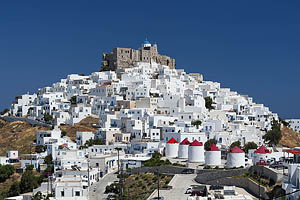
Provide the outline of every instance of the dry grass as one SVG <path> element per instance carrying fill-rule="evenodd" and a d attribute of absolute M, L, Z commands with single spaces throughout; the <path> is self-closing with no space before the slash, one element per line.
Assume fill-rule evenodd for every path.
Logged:
<path fill-rule="evenodd" d="M 0 130 L 0 156 L 4 156 L 7 150 L 18 150 L 20 155 L 26 153 L 30 153 L 31 144 L 32 144 L 35 138 L 36 131 L 41 130 L 48 130 L 48 128 L 36 126 L 36 127 L 31 126 L 31 125 L 26 122 L 17 121 L 15 122 L 6 122 L 2 120 L 1 119 L 1 124 L 3 124 L 3 126 Z"/>
<path fill-rule="evenodd" d="M 34 127 L 29 124 L 30 123 L 18 121 L 14 122 L 6 122 L 0 119 L 0 123 L 3 125 L 0 129 L 0 156 L 4 156 L 7 150 L 18 150 L 20 155 L 30 153 L 31 145 L 36 137 L 36 131 L 43 130 L 49 130 L 49 128 L 42 127 L 38 126 Z M 98 124 L 98 118 L 88 117 L 73 126 L 66 125 L 59 127 L 63 130 L 66 131 L 68 136 L 75 141 L 76 137 L 76 131 L 91 131 L 95 133 L 97 129 L 92 127 L 92 124 Z M 34 150 L 32 147 L 32 151 Z"/>
<path fill-rule="evenodd" d="M 11 177 L 4 182 L 2 183 L 0 183 L 0 192 L 6 191 L 9 190 L 10 187 L 14 182 L 22 180 L 21 179 L 21 175 L 17 173 L 14 173 Z"/>
<path fill-rule="evenodd" d="M 124 195 L 127 197 L 124 199 L 138 200 L 147 199 L 152 192 L 156 189 L 157 189 L 157 180 L 158 182 L 157 176 L 152 173 L 144 173 L 142 174 L 135 174 L 130 176 L 125 180 L 124 187 Z M 160 178 L 160 188 L 167 187 L 167 184 L 171 181 L 172 177 L 173 176 L 169 176 L 161 175 Z"/>
<path fill-rule="evenodd" d="M 282 129 L 282 137 L 280 141 L 280 144 L 286 147 L 292 148 L 298 146 L 300 146 L 300 138 L 299 133 L 296 132 L 289 128 L 285 126 L 283 126 Z"/>
<path fill-rule="evenodd" d="M 88 117 L 82 120 L 78 123 L 73 126 L 65 125 L 60 126 L 60 128 L 62 131 L 66 131 L 68 136 L 74 141 L 76 140 L 76 132 L 79 131 L 90 131 L 94 133 L 96 133 L 97 129 L 92 127 L 93 124 L 98 124 L 99 120 L 100 119 L 92 117 Z"/>

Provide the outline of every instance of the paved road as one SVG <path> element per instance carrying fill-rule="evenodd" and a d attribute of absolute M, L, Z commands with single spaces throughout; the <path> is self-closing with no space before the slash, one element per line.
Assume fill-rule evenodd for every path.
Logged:
<path fill-rule="evenodd" d="M 187 188 L 191 185 L 201 185 L 194 181 L 194 180 L 196 176 L 195 174 L 176 174 L 174 178 L 172 180 L 169 185 L 173 186 L 171 190 L 160 190 L 160 196 L 162 196 L 166 199 L 164 200 L 186 200 L 189 195 L 190 194 L 185 194 Z M 157 192 L 156 192 L 150 197 L 155 197 L 157 196 Z"/>
<path fill-rule="evenodd" d="M 117 175 L 118 174 L 112 173 L 105 175 L 100 181 L 91 186 L 89 193 L 89 199 L 92 200 L 102 200 L 106 199 L 107 195 L 105 194 L 104 193 L 106 186 L 113 182 L 118 180 Z M 94 193 L 94 188 L 96 188 L 96 190 Z"/>
<path fill-rule="evenodd" d="M 5 116 L 4 117 L 0 117 L 0 119 L 1 119 L 8 122 L 21 121 L 27 122 L 28 123 L 32 125 L 33 126 L 40 126 L 47 127 L 51 128 L 52 126 L 52 125 L 44 123 L 39 121 L 26 118 L 21 117 Z"/>

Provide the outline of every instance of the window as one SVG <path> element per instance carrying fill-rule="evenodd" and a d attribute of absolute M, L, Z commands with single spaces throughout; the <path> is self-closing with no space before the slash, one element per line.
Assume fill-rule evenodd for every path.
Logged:
<path fill-rule="evenodd" d="M 61 191 L 61 197 L 64 197 L 64 191 Z"/>
<path fill-rule="evenodd" d="M 80 196 L 80 191 L 75 191 L 75 196 Z"/>

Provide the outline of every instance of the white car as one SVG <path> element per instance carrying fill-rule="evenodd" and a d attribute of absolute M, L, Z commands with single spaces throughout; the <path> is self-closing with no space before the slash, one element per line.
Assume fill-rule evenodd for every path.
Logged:
<path fill-rule="evenodd" d="M 191 185 L 191 186 L 187 188 L 186 193 L 187 194 L 191 194 L 193 191 L 193 189 L 201 187 L 200 185 Z"/>
<path fill-rule="evenodd" d="M 185 193 L 187 194 L 191 194 L 193 190 L 193 188 L 192 187 L 188 187 Z"/>

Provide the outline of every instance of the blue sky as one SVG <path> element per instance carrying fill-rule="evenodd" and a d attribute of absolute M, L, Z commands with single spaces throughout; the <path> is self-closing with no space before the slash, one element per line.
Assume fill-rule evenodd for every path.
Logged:
<path fill-rule="evenodd" d="M 1 95 L 0 110 L 9 106 L 15 96 L 28 92 L 35 92 L 38 88 L 50 85 L 71 73 L 82 73 L 87 74 L 99 70 L 101 63 L 101 53 L 110 51 L 115 47 L 126 47 L 139 48 L 146 36 L 150 42 L 156 42 L 161 53 L 174 57 L 177 63 L 177 68 L 183 68 L 189 72 L 201 72 L 206 80 L 220 81 L 222 87 L 229 87 L 233 90 L 253 97 L 255 102 L 264 104 L 284 118 L 300 118 L 299 104 L 300 100 L 299 86 L 300 62 L 300 1 L 219 1 L 153 1 L 5 1 L 0 2 L 0 67 L 1 71 L 0 86 Z"/>

